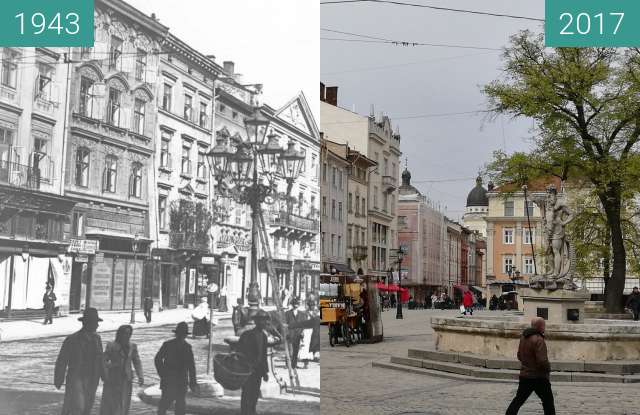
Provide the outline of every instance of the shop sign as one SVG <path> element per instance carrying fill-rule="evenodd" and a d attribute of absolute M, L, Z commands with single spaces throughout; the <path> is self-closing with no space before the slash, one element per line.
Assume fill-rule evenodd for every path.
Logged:
<path fill-rule="evenodd" d="M 211 256 L 203 256 L 201 260 L 201 263 L 205 265 L 214 265 L 215 263 L 215 257 Z"/>
<path fill-rule="evenodd" d="M 84 254 L 80 254 L 75 257 L 75 262 L 82 263 L 88 263 L 88 256 Z"/>
<path fill-rule="evenodd" d="M 99 250 L 99 240 L 75 239 L 71 239 L 68 250 L 70 252 L 78 253 L 83 254 L 91 254 L 91 255 L 95 254 L 97 250 Z"/>
<path fill-rule="evenodd" d="M 103 263 L 104 261 L 104 253 L 96 253 L 95 258 L 95 263 Z"/>

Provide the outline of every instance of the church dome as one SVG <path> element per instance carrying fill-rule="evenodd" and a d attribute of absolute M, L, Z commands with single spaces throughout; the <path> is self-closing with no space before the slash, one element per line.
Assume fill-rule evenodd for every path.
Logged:
<path fill-rule="evenodd" d="M 482 179 L 479 175 L 476 181 L 476 186 L 472 189 L 468 195 L 467 200 L 466 207 L 474 206 L 484 206 L 488 207 L 489 203 L 487 195 L 487 191 L 482 185 Z"/>

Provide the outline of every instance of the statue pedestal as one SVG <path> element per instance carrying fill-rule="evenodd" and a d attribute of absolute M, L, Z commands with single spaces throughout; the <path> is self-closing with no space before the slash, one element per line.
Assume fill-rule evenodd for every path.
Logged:
<path fill-rule="evenodd" d="M 554 324 L 580 324 L 584 322 L 585 314 L 585 302 L 590 299 L 590 295 L 588 291 L 584 290 L 549 290 L 545 289 L 537 290 L 528 288 L 521 291 L 521 295 L 524 305 L 524 313 L 525 321 L 530 320 L 535 317 L 542 317 L 548 322 Z"/>

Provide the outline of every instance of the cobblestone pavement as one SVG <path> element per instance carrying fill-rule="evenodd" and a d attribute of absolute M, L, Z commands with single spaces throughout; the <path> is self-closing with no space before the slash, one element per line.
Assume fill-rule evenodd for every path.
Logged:
<path fill-rule="evenodd" d="M 484 415 L 503 414 L 516 391 L 518 384 L 455 380 L 371 367 L 371 361 L 388 361 L 390 355 L 406 355 L 407 348 L 433 348 L 432 333 L 429 323 L 430 317 L 436 315 L 456 315 L 456 311 L 404 310 L 404 320 L 395 320 L 395 311 L 384 311 L 383 318 L 385 340 L 379 344 L 329 347 L 327 326 L 322 326 L 321 334 L 322 360 L 321 382 L 322 386 L 321 409 L 322 414 L 384 414 L 403 415 L 422 414 L 435 415 L 480 414 Z M 553 388 L 558 415 L 587 415 L 596 414 L 619 415 L 640 415 L 640 396 L 637 385 L 554 383 Z M 519 414 L 542 414 L 542 408 L 538 399 L 533 394 Z M 498 312 L 484 311 L 493 315 Z"/>
<path fill-rule="evenodd" d="M 61 411 L 64 387 L 59 392 L 53 385 L 53 374 L 55 361 L 64 337 L 47 338 L 4 343 L 0 347 L 0 411 L 0 415 L 58 415 Z M 143 323 L 135 325 L 132 340 L 137 344 L 141 356 L 146 386 L 159 383 L 153 360 L 162 343 L 174 336 L 171 330 L 175 325 L 146 328 Z M 205 374 L 208 344 L 207 338 L 187 339 L 192 344 L 196 361 L 196 370 L 198 374 Z M 229 320 L 221 322 L 214 331 L 214 353 L 225 352 L 229 349 L 222 339 L 234 334 Z M 298 369 L 301 385 L 318 386 L 320 373 L 319 364 L 311 362 L 309 370 Z M 156 413 L 156 409 L 140 401 L 137 396 L 138 386 L 135 384 L 130 415 L 151 415 Z M 115 333 L 101 333 L 103 345 L 115 337 Z M 98 413 L 99 401 L 103 388 L 99 385 L 94 413 Z M 283 365 L 276 363 L 276 370 L 279 375 L 287 378 Z"/>

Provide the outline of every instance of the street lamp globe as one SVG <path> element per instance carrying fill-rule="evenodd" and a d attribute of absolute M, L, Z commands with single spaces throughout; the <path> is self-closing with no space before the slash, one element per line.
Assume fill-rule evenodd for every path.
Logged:
<path fill-rule="evenodd" d="M 281 175 L 289 182 L 291 182 L 299 176 L 305 157 L 304 152 L 295 150 L 295 142 L 291 141 L 288 144 L 288 148 L 280 158 L 279 166 Z"/>
<path fill-rule="evenodd" d="M 207 159 L 210 170 L 216 178 L 221 179 L 227 177 L 230 173 L 231 166 L 230 161 L 234 153 L 231 152 L 227 143 L 227 137 L 220 137 L 216 139 L 216 144 L 211 151 L 207 152 Z"/>
<path fill-rule="evenodd" d="M 267 128 L 270 122 L 264 115 L 262 111 L 262 107 L 254 107 L 253 112 L 253 117 L 245 119 L 244 122 L 248 137 L 248 139 L 251 143 L 255 145 L 259 145 L 264 144 Z"/>
<path fill-rule="evenodd" d="M 277 171 L 281 156 L 284 154 L 284 150 L 279 143 L 279 136 L 272 131 L 267 137 L 268 138 L 268 142 L 257 150 L 263 172 L 268 173 Z"/>
<path fill-rule="evenodd" d="M 236 151 L 231 159 L 231 171 L 238 183 L 249 183 L 252 179 L 252 166 L 255 158 L 251 155 L 249 145 L 243 144 L 237 147 Z"/>

